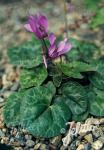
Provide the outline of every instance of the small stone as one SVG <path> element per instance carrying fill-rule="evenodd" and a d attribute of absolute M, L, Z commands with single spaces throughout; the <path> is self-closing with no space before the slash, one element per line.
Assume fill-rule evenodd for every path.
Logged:
<path fill-rule="evenodd" d="M 84 150 L 84 145 L 82 144 L 80 144 L 76 150 Z"/>
<path fill-rule="evenodd" d="M 80 141 L 78 139 L 76 142 L 76 146 L 79 146 L 80 145 Z"/>
<path fill-rule="evenodd" d="M 0 129 L 3 129 L 4 128 L 4 124 L 1 120 L 0 122 Z"/>
<path fill-rule="evenodd" d="M 91 145 L 92 144 L 88 143 L 84 145 L 84 150 L 90 150 L 91 149 Z"/>
<path fill-rule="evenodd" d="M 2 130 L 5 134 L 7 130 L 8 129 L 4 128 Z"/>
<path fill-rule="evenodd" d="M 31 140 L 32 138 L 32 136 L 27 134 L 25 136 L 26 141 L 27 140 Z"/>
<path fill-rule="evenodd" d="M 82 29 L 87 29 L 88 28 L 88 24 L 81 24 L 80 27 Z"/>
<path fill-rule="evenodd" d="M 47 145 L 43 144 L 42 143 L 39 149 L 42 150 L 47 150 Z"/>
<path fill-rule="evenodd" d="M 17 132 L 17 130 L 18 129 L 14 128 L 12 135 L 16 136 Z"/>
<path fill-rule="evenodd" d="M 104 124 L 104 118 L 103 118 L 101 119 L 100 120 L 100 124 Z"/>
<path fill-rule="evenodd" d="M 94 150 L 99 150 L 103 147 L 103 143 L 99 140 L 95 141 L 92 145 L 92 148 L 96 149 Z"/>
<path fill-rule="evenodd" d="M 68 150 L 76 150 L 76 141 L 77 140 L 73 141 L 70 145 Z"/>
<path fill-rule="evenodd" d="M 23 148 L 21 147 L 15 147 L 15 150 L 23 150 Z"/>
<path fill-rule="evenodd" d="M 32 140 L 27 140 L 26 145 L 29 147 L 33 147 L 35 144 L 36 143 Z"/>
<path fill-rule="evenodd" d="M 50 143 L 49 145 L 49 149 L 53 150 L 57 150 L 57 147 L 54 145 Z M 62 150 L 61 147 L 60 150 Z"/>
<path fill-rule="evenodd" d="M 34 150 L 36 150 L 40 148 L 41 143 L 37 143 L 34 147 Z"/>
<path fill-rule="evenodd" d="M 0 103 L 3 103 L 4 102 L 4 98 L 0 97 Z"/>
<path fill-rule="evenodd" d="M 57 146 L 61 140 L 61 136 L 58 136 L 53 138 L 49 141 L 54 145 Z"/>
<path fill-rule="evenodd" d="M 5 136 L 3 132 L 3 131 L 0 130 L 0 138 Z"/>
<path fill-rule="evenodd" d="M 84 136 L 84 139 L 88 141 L 90 143 L 94 142 L 93 141 L 93 139 L 92 134 L 87 134 L 89 135 Z"/>
<path fill-rule="evenodd" d="M 14 138 L 11 138 L 10 141 L 10 143 L 14 142 Z"/>
<path fill-rule="evenodd" d="M 61 145 L 60 150 L 66 150 L 66 147 L 62 146 Z"/>
<path fill-rule="evenodd" d="M 97 139 L 102 142 L 104 145 L 104 135 L 100 137 Z"/>
<path fill-rule="evenodd" d="M 92 132 L 96 139 L 97 138 L 99 137 L 103 134 L 101 128 L 98 128 L 98 129 Z"/>
<path fill-rule="evenodd" d="M 5 144 L 8 144 L 9 140 L 9 138 L 8 137 L 4 137 L 2 138 Z"/>

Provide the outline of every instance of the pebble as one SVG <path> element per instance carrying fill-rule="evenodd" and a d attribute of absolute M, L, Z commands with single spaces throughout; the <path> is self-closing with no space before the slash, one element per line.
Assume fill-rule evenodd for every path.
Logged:
<path fill-rule="evenodd" d="M 25 136 L 26 141 L 27 140 L 31 140 L 32 138 L 32 136 L 27 134 Z"/>
<path fill-rule="evenodd" d="M 49 149 L 53 150 L 57 150 L 57 147 L 54 145 L 53 144 L 49 144 Z M 61 147 L 60 150 L 62 150 Z"/>
<path fill-rule="evenodd" d="M 14 142 L 14 138 L 12 138 L 14 137 L 10 138 L 10 143 Z"/>
<path fill-rule="evenodd" d="M 62 146 L 61 145 L 60 150 L 66 150 L 66 147 Z"/>
<path fill-rule="evenodd" d="M 100 137 L 97 139 L 100 140 L 104 145 L 104 135 Z"/>
<path fill-rule="evenodd" d="M 3 131 L 0 130 L 0 138 L 5 136 L 5 133 L 4 135 Z"/>
<path fill-rule="evenodd" d="M 6 133 L 8 131 L 6 130 L 8 129 L 4 128 L 2 129 L 3 133 Z"/>
<path fill-rule="evenodd" d="M 4 102 L 4 98 L 0 97 L 0 103 L 3 103 Z"/>
<path fill-rule="evenodd" d="M 41 144 L 40 148 L 38 149 L 43 150 L 47 150 L 47 145 L 45 144 Z"/>
<path fill-rule="evenodd" d="M 94 150 L 99 150 L 103 147 L 103 143 L 99 140 L 98 140 L 93 143 L 92 144 L 92 148 L 96 149 Z"/>
<path fill-rule="evenodd" d="M 104 118 L 103 118 L 101 119 L 100 120 L 100 124 L 104 124 Z"/>
<path fill-rule="evenodd" d="M 15 150 L 23 150 L 23 148 L 21 147 L 16 147 Z"/>
<path fill-rule="evenodd" d="M 40 148 L 41 143 L 37 143 L 34 147 L 34 150 L 36 150 Z"/>
<path fill-rule="evenodd" d="M 58 136 L 53 138 L 49 141 L 56 146 L 58 145 L 61 140 L 61 136 Z"/>
<path fill-rule="evenodd" d="M 28 147 L 33 147 L 35 144 L 36 143 L 32 140 L 28 140 L 27 139 L 26 144 Z"/>
<path fill-rule="evenodd" d="M 84 145 L 84 150 L 90 150 L 91 149 L 91 145 L 92 144 L 88 143 Z"/>
<path fill-rule="evenodd" d="M 76 150 L 84 150 L 84 145 L 82 144 L 80 144 Z"/>
<path fill-rule="evenodd" d="M 0 129 L 3 129 L 4 125 L 4 124 L 0 119 Z"/>
<path fill-rule="evenodd" d="M 94 142 L 93 141 L 93 139 L 92 134 L 87 134 L 89 135 L 84 136 L 84 139 L 88 141 L 90 143 Z"/>

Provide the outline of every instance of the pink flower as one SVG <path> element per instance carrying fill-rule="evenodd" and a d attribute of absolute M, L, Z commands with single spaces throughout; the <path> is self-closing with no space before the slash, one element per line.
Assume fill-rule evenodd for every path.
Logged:
<path fill-rule="evenodd" d="M 49 36 L 50 45 L 48 53 L 49 57 L 53 58 L 53 59 L 60 56 L 61 55 L 62 55 L 66 53 L 71 50 L 72 46 L 72 44 L 67 41 L 67 38 L 66 38 L 57 45 L 59 46 L 56 46 L 55 40 L 56 42 L 56 37 L 52 32 Z"/>
<path fill-rule="evenodd" d="M 43 38 L 47 37 L 48 33 L 47 35 L 48 31 L 48 21 L 46 17 L 47 16 L 45 16 L 41 14 L 36 14 L 35 16 L 31 15 L 29 16 L 27 24 L 26 23 L 24 27 L 30 32 L 36 33 L 35 34 L 39 39 L 43 39 Z"/>

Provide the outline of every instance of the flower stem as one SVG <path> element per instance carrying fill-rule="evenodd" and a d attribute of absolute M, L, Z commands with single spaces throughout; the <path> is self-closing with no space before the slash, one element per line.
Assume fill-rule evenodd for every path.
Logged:
<path fill-rule="evenodd" d="M 46 69 L 47 67 L 47 53 L 48 49 L 44 39 L 41 40 L 42 45 L 42 49 L 43 55 L 42 53 L 43 57 L 43 59 Z"/>
<path fill-rule="evenodd" d="M 64 0 L 63 0 L 64 2 L 64 16 L 65 26 L 66 36 L 68 39 L 68 26 L 67 13 L 66 1 Z"/>

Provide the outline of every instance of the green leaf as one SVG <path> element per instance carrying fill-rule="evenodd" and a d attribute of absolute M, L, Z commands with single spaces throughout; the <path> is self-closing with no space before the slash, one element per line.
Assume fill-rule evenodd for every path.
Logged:
<path fill-rule="evenodd" d="M 92 65 L 95 67 L 96 72 L 91 75 L 90 73 L 89 78 L 89 79 L 93 85 L 99 89 L 104 90 L 104 60 L 102 59 L 100 60 L 98 60 L 94 61 Z"/>
<path fill-rule="evenodd" d="M 90 74 L 89 78 L 92 84 L 99 89 L 104 90 L 104 76 L 103 76 L 98 73 L 95 73 L 91 75 Z"/>
<path fill-rule="evenodd" d="M 54 85 L 57 87 L 59 87 L 62 81 L 62 73 L 58 67 L 59 66 L 51 66 L 49 69 L 49 76 L 51 76 L 53 80 Z"/>
<path fill-rule="evenodd" d="M 57 76 L 59 75 L 55 76 L 53 76 L 53 82 L 56 87 L 59 87 L 62 81 L 62 75 Z"/>
<path fill-rule="evenodd" d="M 47 71 L 45 67 L 43 66 L 38 66 L 40 67 L 29 69 L 23 69 L 21 72 L 20 77 L 20 81 L 21 87 L 22 89 L 27 88 L 34 86 L 38 86 L 41 85 L 46 78 L 47 76 Z"/>
<path fill-rule="evenodd" d="M 73 39 L 71 43 L 72 43 L 73 47 L 72 47 L 71 51 L 69 51 L 66 55 L 66 57 L 69 62 L 77 60 L 80 60 L 86 62 L 90 62 L 97 57 L 99 57 L 99 54 L 100 50 L 99 49 L 95 44 L 82 41 L 78 41 L 74 39 Z"/>
<path fill-rule="evenodd" d="M 75 78 L 79 78 L 80 79 L 84 77 L 80 74 L 81 72 L 94 71 L 95 70 L 94 67 L 93 67 L 89 64 L 79 61 L 72 61 L 74 62 L 64 64 L 60 64 L 60 68 L 64 75 L 65 74 L 67 76 Z"/>
<path fill-rule="evenodd" d="M 91 27 L 94 28 L 98 27 L 99 26 L 104 24 L 104 8 L 100 8 L 102 9 L 98 9 L 97 13 L 93 18 L 91 23 Z"/>
<path fill-rule="evenodd" d="M 36 87 L 29 89 L 28 90 L 23 92 L 24 93 L 19 92 L 11 95 L 8 99 L 4 108 L 4 118 L 5 122 L 8 126 L 19 125 L 20 125 L 25 128 L 32 134 L 35 136 L 42 137 L 52 137 L 60 134 L 63 127 L 64 129 L 66 125 L 65 124 L 71 117 L 71 113 L 69 108 L 65 103 L 65 99 L 62 97 L 58 97 L 53 100 L 55 101 L 52 101 L 53 97 L 55 94 L 56 90 L 54 86 L 50 81 L 48 84 L 49 85 L 44 86 Z"/>
<path fill-rule="evenodd" d="M 27 42 L 23 44 L 23 45 L 15 47 L 8 49 L 8 55 L 11 63 L 15 65 L 20 65 L 26 68 L 31 68 L 37 66 L 42 63 L 42 56 L 41 45 L 37 44 L 39 45 L 36 44 L 36 45 L 32 42 Z"/>
<path fill-rule="evenodd" d="M 70 82 L 63 84 L 63 85 L 60 90 L 61 90 L 62 95 L 63 95 L 65 96 L 67 100 L 66 99 L 66 103 L 70 108 L 70 109 L 72 112 L 72 114 L 77 115 L 79 115 L 86 111 L 88 102 L 87 99 L 87 94 L 84 88 L 79 84 L 75 82 Z"/>
<path fill-rule="evenodd" d="M 98 48 L 95 44 L 91 43 L 81 41 L 83 42 L 80 43 L 79 52 L 80 58 L 81 60 L 86 62 L 90 62 L 95 59 L 98 58 L 99 58 L 100 53 L 99 46 Z"/>
<path fill-rule="evenodd" d="M 98 3 L 99 4 L 101 0 L 84 0 L 85 5 L 87 9 L 91 10 L 96 11 L 98 7 Z"/>
<path fill-rule="evenodd" d="M 104 91 L 96 88 L 97 87 L 93 87 L 92 89 L 96 95 L 102 99 L 104 99 Z"/>
<path fill-rule="evenodd" d="M 96 94 L 90 91 L 88 94 L 89 96 L 89 106 L 90 106 L 89 110 L 90 114 L 95 115 L 93 116 L 103 117 L 104 115 L 104 97 L 101 98 L 101 97 L 97 95 L 96 97 Z"/>
<path fill-rule="evenodd" d="M 89 113 L 88 109 L 87 111 L 79 115 L 74 115 L 72 116 L 72 120 L 79 122 L 84 121 L 86 120 L 89 114 Z"/>

